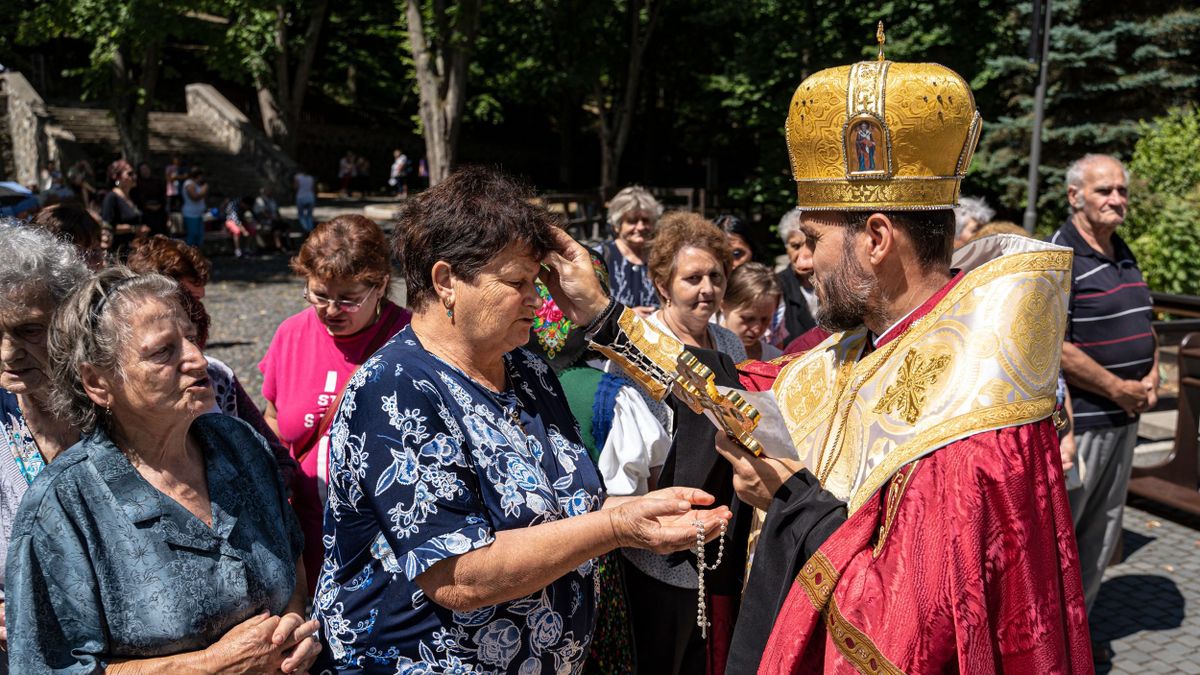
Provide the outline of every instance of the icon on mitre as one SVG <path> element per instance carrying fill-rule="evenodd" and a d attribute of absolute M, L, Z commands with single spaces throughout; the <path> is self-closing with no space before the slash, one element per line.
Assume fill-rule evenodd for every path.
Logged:
<path fill-rule="evenodd" d="M 887 175 L 889 166 L 888 145 L 884 131 L 877 119 L 865 116 L 854 119 L 847 125 L 845 142 L 847 166 L 847 175 L 852 178 L 859 177 L 883 177 Z"/>

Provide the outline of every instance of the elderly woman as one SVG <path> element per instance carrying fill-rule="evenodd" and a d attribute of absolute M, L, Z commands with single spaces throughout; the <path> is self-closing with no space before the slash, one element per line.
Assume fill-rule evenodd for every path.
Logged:
<path fill-rule="evenodd" d="M 393 237 L 393 250 L 400 258 L 414 315 L 412 324 L 363 365 L 348 387 L 333 426 L 325 559 L 315 605 L 327 648 L 320 667 L 343 673 L 491 672 L 534 673 L 580 672 L 596 619 L 594 558 L 623 545 L 667 551 L 689 548 L 698 538 L 716 537 L 727 509 L 695 510 L 712 500 L 699 490 L 672 490 L 640 498 L 606 498 L 557 380 L 544 361 L 523 349 L 541 301 L 534 282 L 565 236 L 547 211 L 530 203 L 525 189 L 488 169 L 464 168 L 406 205 Z"/>
<path fill-rule="evenodd" d="M 800 209 L 790 210 L 781 220 L 778 228 L 790 264 L 776 275 L 782 292 L 782 302 L 771 327 L 771 342 L 777 347 L 783 347 L 816 326 L 817 295 L 812 282 L 812 249 L 807 244 L 806 237 L 800 226 Z"/>
<path fill-rule="evenodd" d="M 662 217 L 648 261 L 649 273 L 663 305 L 647 317 L 652 324 L 691 348 L 726 353 L 735 363 L 747 359 L 740 337 L 712 321 L 721 304 L 733 262 L 726 233 L 700 215 L 674 211 Z M 643 550 L 627 549 L 622 551 L 627 561 L 625 572 L 631 618 L 636 638 L 638 673 L 677 673 L 702 672 L 705 668 L 705 652 L 694 618 L 699 580 L 695 569 L 688 561 Z M 657 422 L 674 440 L 672 452 L 677 455 L 681 446 L 678 440 L 677 408 L 669 401 L 659 401 L 642 391 L 643 398 Z M 628 448 L 621 454 L 627 459 L 620 472 L 627 475 L 652 475 L 662 477 L 661 470 L 648 463 L 655 461 L 655 454 L 642 447 L 641 452 Z M 643 426 L 645 422 L 614 418 L 614 424 Z M 665 465 L 687 463 L 682 458 L 668 456 Z M 623 372 L 611 361 L 605 366 L 611 374 Z M 681 484 L 674 471 L 669 471 L 670 484 Z M 616 410 L 615 418 L 633 411 Z M 703 422 L 688 416 L 690 423 Z"/>
<path fill-rule="evenodd" d="M 28 488 L 46 465 L 79 439 L 78 429 L 67 423 L 52 411 L 49 404 L 49 365 L 47 351 L 47 335 L 50 321 L 59 304 L 87 275 L 86 269 L 73 248 L 45 231 L 0 220 L 0 648 L 7 638 L 3 633 L 5 611 L 3 567 L 18 508 Z M 0 673 L 8 672 L 6 655 L 0 654 Z"/>
<path fill-rule="evenodd" d="M 995 211 L 987 204 L 986 200 L 980 197 L 962 197 L 958 206 L 954 208 L 956 228 L 955 232 L 954 247 L 959 248 L 975 238 L 979 229 L 989 224 L 995 215 Z"/>
<path fill-rule="evenodd" d="M 646 189 L 639 186 L 629 186 L 619 191 L 609 203 L 607 219 L 613 230 L 614 239 L 601 244 L 599 252 L 608 268 L 612 295 L 620 302 L 646 317 L 660 304 L 646 266 L 656 223 L 663 213 L 663 207 Z"/>
<path fill-rule="evenodd" d="M 733 266 L 732 254 L 725 234 L 711 222 L 694 213 L 674 212 L 663 218 L 649 260 L 650 276 L 662 301 L 662 308 L 650 315 L 650 320 L 687 345 L 727 353 L 736 363 L 746 358 L 744 347 L 736 335 L 710 321 L 720 307 Z"/>
<path fill-rule="evenodd" d="M 204 352 L 209 334 L 210 318 L 202 301 L 212 266 L 199 249 L 182 241 L 160 235 L 135 240 L 126 265 L 137 274 L 160 274 L 174 280 L 178 285 L 177 299 L 183 307 L 196 331 L 196 344 Z M 223 362 L 206 354 L 207 371 L 216 401 L 212 411 L 234 416 L 246 422 L 269 443 L 286 485 L 292 485 L 298 466 L 289 451 L 279 440 L 241 384 L 233 370 Z"/>
<path fill-rule="evenodd" d="M 722 304 L 719 323 L 741 339 L 748 358 L 756 360 L 770 360 L 782 355 L 782 351 L 767 342 L 765 337 L 780 304 L 781 292 L 776 274 L 768 267 L 760 263 L 751 262 L 738 267 L 732 272 Z"/>
<path fill-rule="evenodd" d="M 359 215 L 343 215 L 320 225 L 309 235 L 291 265 L 294 272 L 305 279 L 304 298 L 311 306 L 281 323 L 258 367 L 263 375 L 262 393 L 267 402 L 266 421 L 278 437 L 287 445 L 301 468 L 293 484 L 293 503 L 308 543 L 304 553 L 309 595 L 313 592 L 323 556 L 321 538 L 328 459 L 327 432 L 333 416 L 333 403 L 359 365 L 409 322 L 411 314 L 388 299 L 391 276 L 387 241 L 377 224 Z"/>
<path fill-rule="evenodd" d="M 304 597 L 297 564 L 303 541 L 264 440 L 243 423 L 226 415 L 202 415 L 214 405 L 204 357 L 194 342 L 194 329 L 176 300 L 176 283 L 158 275 L 138 276 L 124 267 L 103 270 L 76 289 L 57 311 L 51 326 L 49 350 L 53 383 L 52 406 L 61 419 L 82 431 L 84 438 L 47 467 L 27 492 L 17 516 L 7 565 L 10 663 L 14 672 L 250 672 L 306 670 L 320 648 L 312 636 L 317 624 L 303 621 Z"/>

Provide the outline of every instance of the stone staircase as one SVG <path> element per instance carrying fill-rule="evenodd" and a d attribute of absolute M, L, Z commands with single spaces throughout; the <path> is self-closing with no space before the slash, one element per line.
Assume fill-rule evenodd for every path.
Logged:
<path fill-rule="evenodd" d="M 210 183 L 212 198 L 255 194 L 264 181 L 257 167 L 229 150 L 225 143 L 215 136 L 211 128 L 195 117 L 184 113 L 151 112 L 149 116 L 150 130 L 150 162 L 156 172 L 161 172 L 174 154 L 182 155 L 188 165 L 199 165 L 205 169 Z M 120 153 L 120 142 L 115 124 L 105 109 L 48 106 L 47 111 L 56 124 L 73 136 L 72 154 L 93 161 L 98 178 L 106 168 L 105 164 Z"/>

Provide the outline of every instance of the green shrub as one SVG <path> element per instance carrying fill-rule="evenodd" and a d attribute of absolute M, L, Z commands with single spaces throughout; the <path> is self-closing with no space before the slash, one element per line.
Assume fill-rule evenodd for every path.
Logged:
<path fill-rule="evenodd" d="M 1129 215 L 1121 234 L 1129 243 L 1151 290 L 1177 294 L 1200 295 L 1200 164 L 1195 159 L 1200 156 L 1200 109 L 1187 107 L 1140 126 L 1141 137 L 1136 144 L 1129 166 L 1132 175 Z"/>

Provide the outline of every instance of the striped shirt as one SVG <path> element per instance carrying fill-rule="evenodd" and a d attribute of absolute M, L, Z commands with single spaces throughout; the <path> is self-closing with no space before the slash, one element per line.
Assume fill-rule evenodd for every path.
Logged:
<path fill-rule="evenodd" d="M 1156 340 L 1152 330 L 1152 303 L 1148 287 L 1142 276 L 1133 253 L 1117 234 L 1112 237 L 1113 259 L 1094 249 L 1083 238 L 1072 221 L 1068 220 L 1050 239 L 1051 243 L 1074 249 L 1073 276 L 1066 339 L 1120 379 L 1138 380 L 1149 374 L 1154 362 Z M 1136 421 L 1136 417 L 1129 417 L 1113 400 L 1071 385 L 1070 389 L 1076 430 L 1125 425 Z"/>

